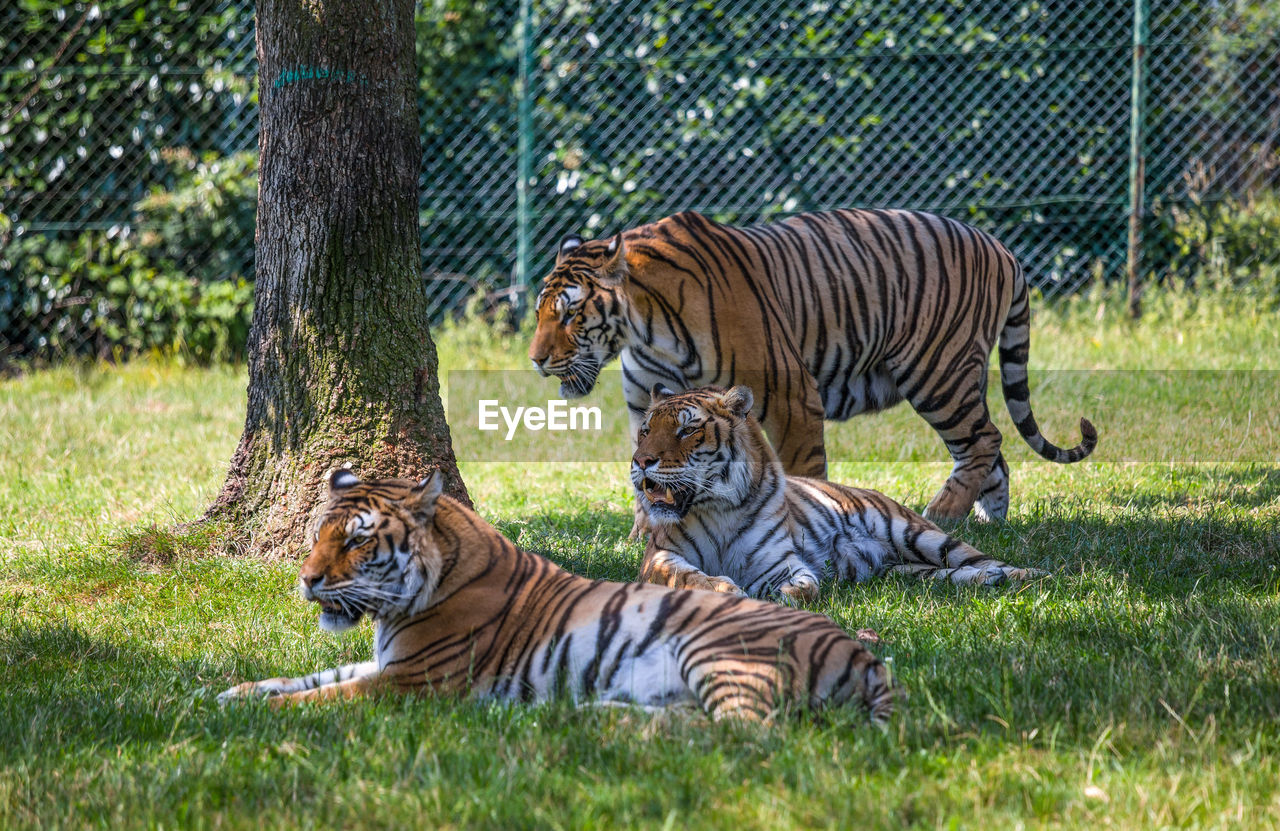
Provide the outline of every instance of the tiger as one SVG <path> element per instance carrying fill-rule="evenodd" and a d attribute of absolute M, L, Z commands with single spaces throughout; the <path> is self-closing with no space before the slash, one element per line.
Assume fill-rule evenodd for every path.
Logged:
<path fill-rule="evenodd" d="M 1021 266 L 1009 250 L 992 236 L 958 221 L 926 213 L 901 210 L 840 210 L 800 214 L 773 224 L 735 228 L 687 211 L 597 241 L 566 236 L 536 298 L 536 327 L 527 353 L 538 374 L 560 378 L 560 396 L 573 399 L 591 392 L 603 367 L 619 356 L 633 442 L 656 382 L 675 390 L 744 384 L 757 393 L 754 410 L 789 474 L 822 478 L 828 473 L 822 423 L 886 409 L 905 400 L 938 432 L 955 463 L 948 479 L 923 512 L 932 521 L 951 525 L 973 511 L 979 520 L 1005 519 L 1009 505 L 1009 470 L 986 401 L 989 357 L 998 336 L 1001 380 L 1008 410 L 1027 444 L 1044 459 L 1065 464 L 1087 458 L 1097 445 L 1097 431 L 1087 419 L 1080 419 L 1081 442 L 1062 450 L 1044 438 L 1030 408 L 1027 368 L 1029 352 L 1029 293 Z"/>
<path fill-rule="evenodd" d="M 631 464 L 630 477 L 638 503 L 646 513 L 651 533 L 639 574 L 642 580 L 675 588 L 698 589 L 799 603 L 817 600 L 820 580 L 827 576 L 858 582 L 887 571 L 966 584 L 1029 580 L 1046 572 L 1010 566 L 949 535 L 935 524 L 880 493 L 807 477 L 789 476 L 752 413 L 754 397 L 749 387 L 709 387 L 677 393 L 655 384 Z"/>
<path fill-rule="evenodd" d="M 886 668 L 865 646 L 822 615 L 725 594 L 684 591 L 647 584 L 592 580 L 571 574 L 541 556 L 519 549 L 464 505 L 442 494 L 443 478 L 438 472 L 420 481 L 393 479 L 363 481 L 345 468 L 330 475 L 328 497 L 318 517 L 311 550 L 299 569 L 299 590 L 304 599 L 319 604 L 319 627 L 332 633 L 351 629 L 367 614 L 375 623 L 373 660 L 297 677 L 242 683 L 219 694 L 218 701 L 267 696 L 276 704 L 355 698 L 378 692 L 431 692 L 511 702 L 535 702 L 563 693 L 580 703 L 655 708 L 697 704 L 712 718 L 768 722 L 778 714 L 853 702 L 866 708 L 873 723 L 885 723 L 900 692 Z"/>

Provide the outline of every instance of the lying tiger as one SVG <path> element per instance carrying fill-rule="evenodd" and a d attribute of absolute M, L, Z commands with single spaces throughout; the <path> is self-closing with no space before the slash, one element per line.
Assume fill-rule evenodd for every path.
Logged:
<path fill-rule="evenodd" d="M 406 480 L 363 481 L 344 469 L 330 476 L 329 499 L 318 521 L 313 547 L 299 571 L 302 596 L 320 605 L 319 627 L 333 632 L 352 628 L 366 613 L 376 621 L 374 660 L 295 678 L 280 678 L 241 684 L 219 695 L 220 703 L 238 697 L 272 696 L 282 702 L 356 697 L 378 690 L 405 692 L 425 690 L 515 701 L 543 700 L 562 690 L 579 700 L 631 703 L 651 707 L 696 702 L 714 718 L 768 719 L 785 706 L 816 707 L 854 700 L 864 703 L 876 723 L 889 717 L 894 696 L 886 669 L 867 649 L 824 616 L 722 594 L 677 591 L 650 585 L 593 581 L 567 573 L 542 557 L 518 549 L 466 507 L 441 494 L 442 478 L 438 473 L 416 484 Z"/>
<path fill-rule="evenodd" d="M 897 210 L 843 210 L 800 214 L 777 223 L 742 228 L 722 224 L 688 211 L 596 241 L 567 236 L 537 298 L 537 326 L 528 353 L 536 371 L 559 378 L 562 397 L 579 397 L 591 391 L 603 366 L 619 356 L 633 440 L 655 383 L 679 390 L 709 385 L 749 385 L 757 394 L 752 412 L 764 426 L 789 475 L 826 477 L 823 419 L 842 420 L 908 402 L 940 435 L 955 463 L 949 478 L 924 511 L 935 522 L 956 522 L 975 508 L 979 520 L 1005 518 L 1009 503 L 1009 468 L 1002 454 L 1002 435 L 991 419 L 986 400 L 989 358 L 998 338 L 1001 380 L 1006 404 L 1022 438 L 1041 457 L 1059 463 L 1077 462 L 1093 452 L 1098 435 L 1087 419 L 1079 421 L 1083 439 L 1073 449 L 1058 448 L 1043 436 L 1031 410 L 1027 374 L 1030 317 L 1026 279 L 1016 257 L 995 238 L 963 223 L 926 213 Z"/>
<path fill-rule="evenodd" d="M 934 524 L 878 492 L 787 474 L 751 412 L 754 394 L 742 385 L 726 391 L 712 386 L 678 394 L 656 385 L 639 433 L 630 473 L 638 502 L 653 530 L 641 568 L 641 579 L 667 586 L 806 601 L 817 599 L 819 578 L 827 574 L 858 582 L 887 570 L 964 583 L 993 583 L 1027 579 L 1043 572 L 1009 566 L 948 535 Z"/>

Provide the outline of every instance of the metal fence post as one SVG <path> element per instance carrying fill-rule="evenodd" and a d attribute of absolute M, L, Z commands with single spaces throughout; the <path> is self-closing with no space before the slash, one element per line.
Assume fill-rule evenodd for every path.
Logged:
<path fill-rule="evenodd" d="M 532 165 L 532 73 L 533 49 L 532 0 L 519 0 L 520 28 L 518 73 L 519 77 L 517 167 L 517 243 L 516 290 L 512 295 L 512 303 L 518 314 L 523 312 L 523 292 L 530 284 L 530 216 L 529 193 Z"/>
<path fill-rule="evenodd" d="M 1129 214 L 1127 254 L 1128 310 L 1131 317 L 1136 318 L 1141 315 L 1141 277 L 1143 236 L 1142 226 L 1145 178 L 1144 132 L 1146 112 L 1146 56 L 1148 36 L 1148 0 L 1134 0 L 1129 163 Z"/>

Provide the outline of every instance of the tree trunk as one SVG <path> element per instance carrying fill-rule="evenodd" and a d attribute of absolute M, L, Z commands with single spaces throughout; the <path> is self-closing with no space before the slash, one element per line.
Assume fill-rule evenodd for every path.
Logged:
<path fill-rule="evenodd" d="M 420 153 L 416 99 L 413 0 L 259 0 L 256 13 L 261 119 L 254 317 L 249 338 L 248 408 L 244 432 L 209 518 L 231 520 L 247 537 L 251 552 L 289 557 L 304 550 L 308 522 L 323 496 L 322 480 L 329 469 L 349 463 L 358 475 L 420 477 L 436 467 L 446 472 L 448 492 L 466 501 L 439 395 L 436 351 L 429 335 L 427 301 L 421 279 L 417 214 Z"/>

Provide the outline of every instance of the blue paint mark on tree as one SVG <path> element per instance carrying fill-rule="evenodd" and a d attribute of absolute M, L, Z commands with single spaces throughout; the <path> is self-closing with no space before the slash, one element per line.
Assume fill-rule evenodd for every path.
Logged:
<path fill-rule="evenodd" d="M 365 74 L 348 69 L 332 69 L 328 67 L 315 67 L 305 64 L 299 64 L 292 68 L 283 68 L 272 84 L 273 88 L 279 89 L 285 86 L 305 81 L 324 81 L 330 83 L 357 83 L 361 85 L 367 85 L 369 80 Z"/>

